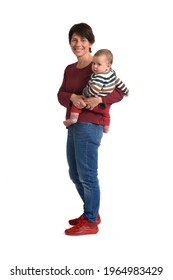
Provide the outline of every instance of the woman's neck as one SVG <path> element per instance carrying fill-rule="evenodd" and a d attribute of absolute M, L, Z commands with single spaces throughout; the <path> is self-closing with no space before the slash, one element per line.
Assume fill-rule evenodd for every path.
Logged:
<path fill-rule="evenodd" d="M 92 61 L 92 56 L 90 54 L 86 57 L 87 56 L 83 57 L 78 57 L 77 68 L 83 68 L 89 65 Z"/>

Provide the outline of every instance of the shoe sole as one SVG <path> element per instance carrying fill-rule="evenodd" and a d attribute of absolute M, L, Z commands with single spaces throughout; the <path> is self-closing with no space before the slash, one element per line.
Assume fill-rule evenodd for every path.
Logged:
<path fill-rule="evenodd" d="M 87 235 L 96 234 L 99 232 L 97 231 L 95 232 L 91 232 L 79 234 L 76 233 L 74 234 L 67 233 L 65 232 L 66 235 L 71 236 L 78 236 Z"/>

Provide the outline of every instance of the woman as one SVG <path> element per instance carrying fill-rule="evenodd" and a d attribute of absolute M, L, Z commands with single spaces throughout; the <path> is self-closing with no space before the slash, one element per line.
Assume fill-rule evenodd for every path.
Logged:
<path fill-rule="evenodd" d="M 83 109 L 79 117 L 78 122 L 72 125 L 68 128 L 67 145 L 67 160 L 69 167 L 69 175 L 75 186 L 83 202 L 83 214 L 77 218 L 69 220 L 70 228 L 65 230 L 65 234 L 75 236 L 75 235 L 96 234 L 98 231 L 98 225 L 101 221 L 99 214 L 100 200 L 100 190 L 98 178 L 98 149 L 100 145 L 103 134 L 103 128 L 104 122 L 103 115 L 92 111 L 95 106 L 99 105 L 100 109 L 105 108 L 116 102 L 119 102 L 123 97 L 123 91 L 116 89 L 106 97 L 96 97 L 84 98 L 82 92 L 88 81 L 92 73 L 92 61 L 91 48 L 95 41 L 95 37 L 91 28 L 87 23 L 80 23 L 72 26 L 69 32 L 69 43 L 72 51 L 77 58 L 77 62 L 67 66 L 64 72 L 64 76 L 62 84 L 57 94 L 58 100 L 62 106 L 66 107 L 66 119 L 69 119 L 71 105 L 74 104 L 78 109 Z"/>

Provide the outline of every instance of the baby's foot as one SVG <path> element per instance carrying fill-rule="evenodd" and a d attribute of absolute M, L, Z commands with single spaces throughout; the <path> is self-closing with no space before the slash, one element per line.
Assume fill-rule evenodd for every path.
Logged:
<path fill-rule="evenodd" d="M 109 126 L 104 126 L 103 129 L 104 133 L 108 133 L 109 131 Z"/>
<path fill-rule="evenodd" d="M 64 124 L 67 128 L 73 124 L 77 122 L 77 119 L 68 119 L 63 122 Z"/>

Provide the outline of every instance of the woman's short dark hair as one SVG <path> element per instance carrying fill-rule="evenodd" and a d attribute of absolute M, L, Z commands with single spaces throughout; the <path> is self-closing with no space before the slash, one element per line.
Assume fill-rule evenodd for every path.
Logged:
<path fill-rule="evenodd" d="M 75 33 L 80 36 L 87 39 L 91 45 L 92 44 L 95 42 L 95 37 L 93 33 L 92 29 L 88 24 L 84 23 L 78 23 L 80 24 L 76 24 L 72 26 L 69 32 L 69 43 L 71 43 L 72 35 Z"/>

